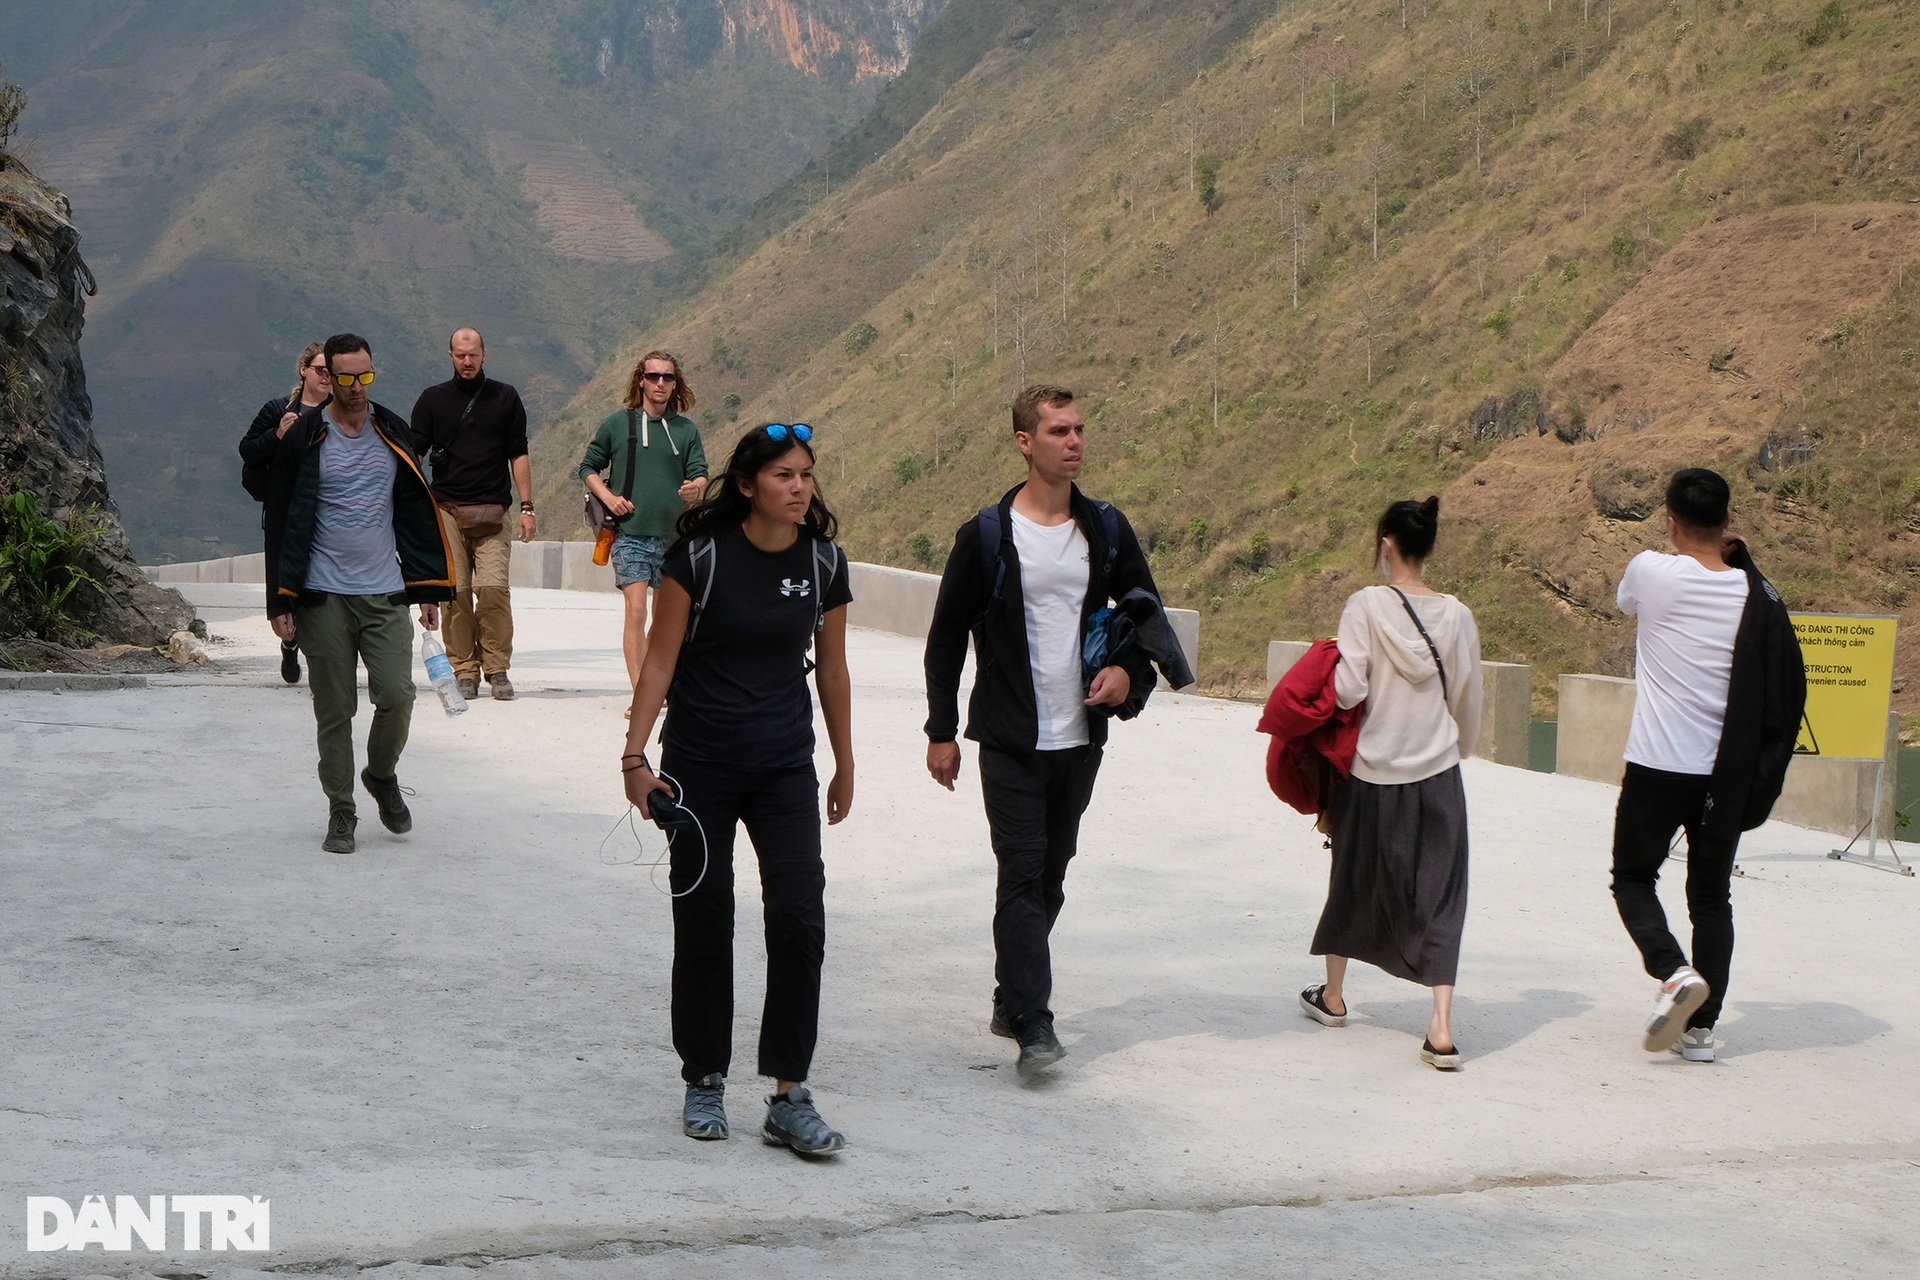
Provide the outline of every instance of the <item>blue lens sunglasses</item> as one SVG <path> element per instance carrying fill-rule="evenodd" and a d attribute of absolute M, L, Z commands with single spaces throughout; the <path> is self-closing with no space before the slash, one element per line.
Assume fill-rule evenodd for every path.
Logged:
<path fill-rule="evenodd" d="M 805 443 L 810 441 L 814 432 L 810 425 L 802 423 L 796 424 L 769 424 L 764 429 L 770 439 L 777 442 L 786 440 L 790 436 L 798 442 Z"/>

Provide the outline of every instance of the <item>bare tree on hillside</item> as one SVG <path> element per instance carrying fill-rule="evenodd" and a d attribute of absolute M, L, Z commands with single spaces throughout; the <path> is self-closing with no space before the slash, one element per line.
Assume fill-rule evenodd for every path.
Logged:
<path fill-rule="evenodd" d="M 1490 238 L 1477 241 L 1468 247 L 1466 256 L 1474 272 L 1477 292 L 1484 299 L 1486 291 L 1486 278 L 1489 265 L 1496 259 L 1500 251 L 1498 244 Z"/>
<path fill-rule="evenodd" d="M 1355 316 L 1349 323 L 1355 334 L 1354 341 L 1363 346 L 1365 357 L 1366 385 L 1370 388 L 1374 381 L 1373 371 L 1376 345 L 1383 349 L 1400 335 L 1388 328 L 1398 311 L 1376 278 L 1364 286 Z"/>
<path fill-rule="evenodd" d="M 1292 309 L 1299 310 L 1299 285 L 1310 228 L 1302 199 L 1301 186 L 1310 173 L 1305 159 L 1294 157 L 1267 168 L 1263 173 L 1262 178 L 1268 199 L 1277 212 L 1288 244 L 1291 269 L 1291 295 Z"/>
<path fill-rule="evenodd" d="M 1328 86 L 1330 105 L 1330 127 L 1337 127 L 1338 113 L 1338 84 L 1355 63 L 1355 54 L 1341 42 L 1341 37 L 1335 37 L 1331 41 L 1314 43 L 1308 47 L 1308 62 L 1316 79 L 1325 79 Z"/>
<path fill-rule="evenodd" d="M 1195 180 L 1194 165 L 1201 139 L 1211 122 L 1207 106 L 1198 93 L 1199 85 L 1195 83 L 1184 92 L 1175 109 L 1175 125 L 1178 136 L 1184 146 L 1187 160 L 1187 191 L 1193 192 Z"/>
<path fill-rule="evenodd" d="M 1465 131 L 1474 144 L 1477 175 L 1484 172 L 1484 142 L 1487 131 L 1486 117 L 1487 99 L 1498 77 L 1499 63 L 1495 52 L 1492 32 L 1483 16 L 1470 10 L 1455 32 L 1456 55 L 1452 67 L 1455 87 L 1468 106 L 1470 119 Z"/>
<path fill-rule="evenodd" d="M 1015 288 L 1011 292 L 1006 304 L 1009 343 L 1017 357 L 1018 383 L 1024 386 L 1028 380 L 1028 357 L 1040 344 L 1046 327 L 1045 315 L 1040 299 L 1025 288 Z"/>
<path fill-rule="evenodd" d="M 1359 155 L 1361 170 L 1371 189 L 1371 222 L 1372 258 L 1376 263 L 1379 259 L 1379 214 L 1381 182 L 1398 166 L 1400 159 L 1399 151 L 1383 138 L 1377 137 L 1362 145 Z"/>

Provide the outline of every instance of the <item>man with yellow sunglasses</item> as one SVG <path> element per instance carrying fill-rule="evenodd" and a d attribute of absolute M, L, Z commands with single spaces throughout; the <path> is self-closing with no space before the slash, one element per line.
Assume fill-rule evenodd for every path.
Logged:
<path fill-rule="evenodd" d="M 342 854 L 356 851 L 353 722 L 357 709 L 357 669 L 364 662 L 373 714 L 361 783 L 376 801 L 382 824 L 397 835 L 411 829 L 411 815 L 397 778 L 397 763 L 407 740 L 415 691 L 411 668 L 412 632 L 406 606 L 417 603 L 421 625 L 431 631 L 439 626 L 439 605 L 453 597 L 448 554 L 435 504 L 406 421 L 369 399 L 375 376 L 370 343 L 351 333 L 329 337 L 324 349 L 333 387 L 332 401 L 302 413 L 287 431 L 274 457 L 265 501 L 267 614 L 281 641 L 296 641 L 306 657 L 316 723 L 321 785 L 330 807 L 323 849 Z"/>

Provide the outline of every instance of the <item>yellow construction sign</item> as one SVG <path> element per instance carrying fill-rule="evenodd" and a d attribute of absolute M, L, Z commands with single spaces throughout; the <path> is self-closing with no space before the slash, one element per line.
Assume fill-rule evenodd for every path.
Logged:
<path fill-rule="evenodd" d="M 1800 643 L 1807 674 L 1807 703 L 1794 753 L 1837 759 L 1883 759 L 1891 699 L 1897 619 L 1893 616 L 1791 613 L 1790 618 Z"/>

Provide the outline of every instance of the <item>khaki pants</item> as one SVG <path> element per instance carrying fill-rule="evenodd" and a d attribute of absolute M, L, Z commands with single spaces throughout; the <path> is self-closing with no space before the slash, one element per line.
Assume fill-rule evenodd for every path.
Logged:
<path fill-rule="evenodd" d="M 319 779 L 332 811 L 355 812 L 354 748 L 352 722 L 357 712 L 357 670 L 363 662 L 367 670 L 369 698 L 374 710 L 366 748 L 368 770 L 377 778 L 393 778 L 408 738 L 415 695 L 411 664 L 412 627 L 406 606 L 391 604 L 385 596 L 346 596 L 329 593 L 320 604 L 295 607 L 296 638 L 308 664 L 308 680 L 316 721 Z"/>
<path fill-rule="evenodd" d="M 509 572 L 512 541 L 507 529 L 517 522 L 517 515 L 510 507 L 500 532 L 483 538 L 463 534 L 453 516 L 443 508 L 439 515 L 452 553 L 455 594 L 442 619 L 444 642 L 457 679 L 479 681 L 483 675 L 504 674 L 509 668 L 512 655 L 513 624 L 510 609 Z"/>

